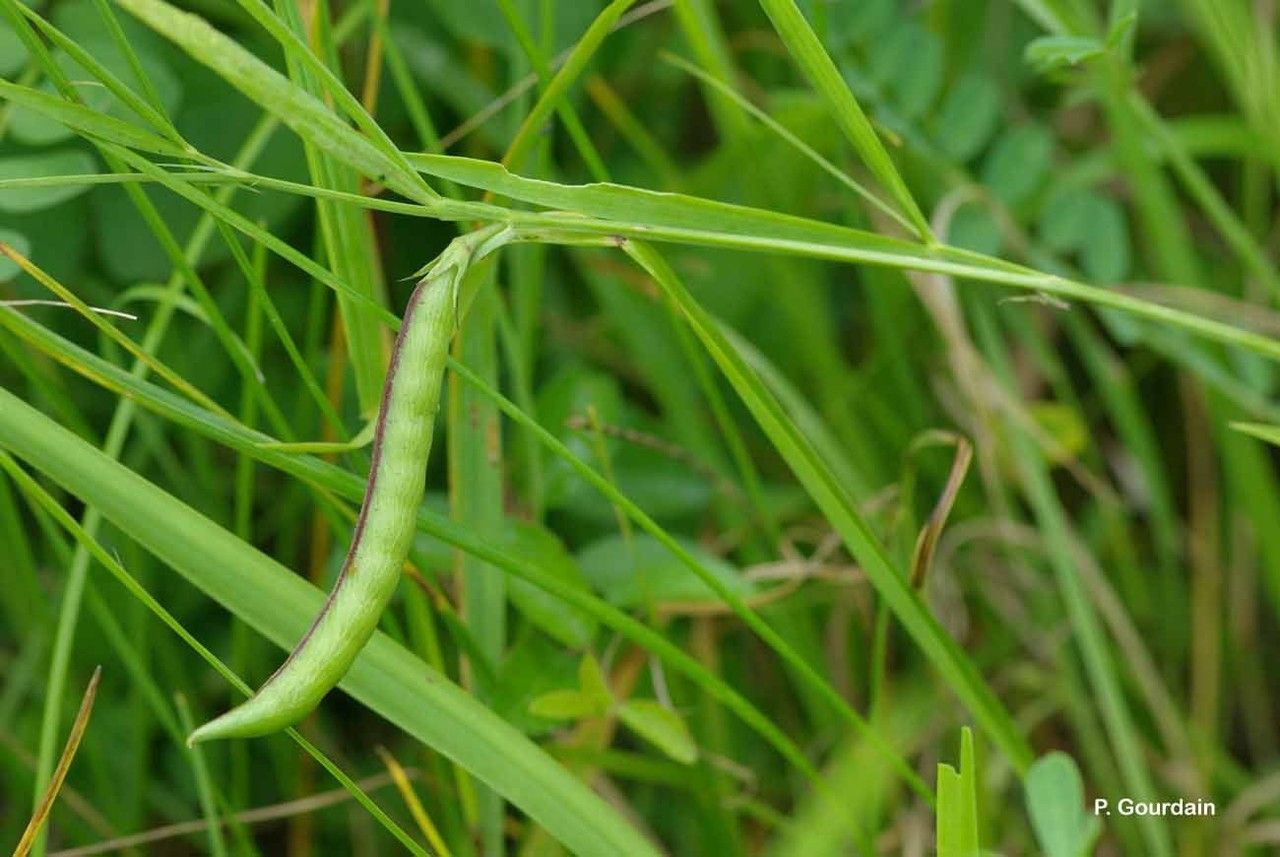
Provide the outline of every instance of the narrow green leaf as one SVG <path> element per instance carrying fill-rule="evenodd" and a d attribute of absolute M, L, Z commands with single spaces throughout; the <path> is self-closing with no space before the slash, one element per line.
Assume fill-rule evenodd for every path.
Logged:
<path fill-rule="evenodd" d="M 865 114 L 841 76 L 835 64 L 793 0 L 761 0 L 761 4 L 794 60 L 817 90 L 826 100 L 839 127 L 872 172 L 890 193 L 904 214 L 915 226 L 922 241 L 931 242 L 932 235 L 927 221 Z"/>
<path fill-rule="evenodd" d="M 523 163 L 546 122 L 566 97 L 570 88 L 580 76 L 621 15 L 633 4 L 636 0 L 613 0 L 592 22 L 588 28 L 574 44 L 566 61 L 547 83 L 539 99 L 522 122 L 503 159 L 503 164 L 518 169 Z"/>
<path fill-rule="evenodd" d="M 321 102 L 301 89 L 236 42 L 212 27 L 202 18 L 179 10 L 161 0 L 116 0 L 121 6 L 183 49 L 194 59 L 207 66 L 265 110 L 278 118 L 305 139 L 375 181 L 381 181 L 408 198 L 428 205 L 437 198 L 418 177 L 344 122 Z"/>
<path fill-rule="evenodd" d="M 365 211 L 318 196 L 315 205 L 325 254 L 336 276 L 369 302 L 361 302 L 340 293 L 337 297 L 348 359 L 351 365 L 361 417 L 373 419 L 381 401 L 389 344 L 378 315 L 368 304 L 386 303 L 381 261 L 374 239 L 373 224 Z M 291 1 L 278 4 L 288 23 L 283 23 L 270 16 L 274 29 L 284 41 L 289 77 L 305 92 L 320 100 L 326 92 L 321 77 L 332 76 L 322 61 L 307 50 L 296 37 L 306 31 L 298 4 Z M 360 177 L 354 169 L 304 138 L 303 145 L 312 185 L 354 195 L 360 195 Z M 318 5 L 313 28 L 319 51 L 336 67 L 338 61 L 327 19 L 327 4 Z M 264 18 L 270 15 L 257 0 L 242 0 L 242 5 Z M 352 97 L 339 85 L 347 100 Z M 355 110 L 364 113 L 357 103 Z"/>
<path fill-rule="evenodd" d="M 1104 53 L 1106 47 L 1096 39 L 1082 36 L 1044 36 L 1034 40 L 1028 44 L 1024 52 L 1025 61 L 1038 73 L 1045 74 L 1067 67 L 1077 66 Z"/>
<path fill-rule="evenodd" d="M 628 700 L 619 707 L 618 718 L 630 729 L 657 747 L 674 760 L 683 764 L 692 764 L 697 758 L 697 748 L 683 720 L 672 710 L 653 700 Z"/>
<path fill-rule="evenodd" d="M 548 692 L 537 697 L 529 704 L 529 712 L 535 716 L 553 720 L 566 720 L 570 721 L 602 715 L 607 710 L 607 706 L 603 707 L 590 695 L 577 690 L 564 689 Z"/>
<path fill-rule="evenodd" d="M 194 159 L 211 164 L 217 163 L 188 147 L 183 147 L 128 123 L 89 108 L 75 104 L 55 95 L 0 79 L 0 97 L 14 104 L 25 106 L 50 119 L 86 135 L 130 148 L 183 160 Z"/>
<path fill-rule="evenodd" d="M 1280 426 L 1276 426 L 1257 423 L 1234 422 L 1229 425 L 1233 429 L 1273 445 L 1280 446 Z"/>
<path fill-rule="evenodd" d="M 960 815 L 960 807 L 962 803 L 960 777 L 957 771 L 950 764 L 938 763 L 936 777 L 937 806 L 935 823 L 936 850 L 938 857 L 970 857 L 963 854 L 959 843 L 962 837 Z"/>

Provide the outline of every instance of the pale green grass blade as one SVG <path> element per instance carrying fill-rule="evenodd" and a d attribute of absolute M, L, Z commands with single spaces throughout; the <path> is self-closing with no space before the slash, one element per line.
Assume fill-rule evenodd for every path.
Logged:
<path fill-rule="evenodd" d="M 68 676 L 70 658 L 74 647 L 89 567 L 87 561 L 72 564 L 62 590 L 54 632 L 53 646 L 44 684 L 46 695 L 41 714 L 41 726 L 32 807 L 35 812 L 43 802 L 45 790 L 53 774 L 53 764 Z M 47 830 L 41 830 L 35 835 L 30 853 L 38 857 L 46 852 Z"/>
<path fill-rule="evenodd" d="M 383 128 L 369 114 L 326 63 L 312 52 L 299 36 L 297 27 L 292 29 L 271 12 L 264 0 L 239 0 L 239 5 L 280 43 L 290 63 L 298 63 L 314 76 L 314 80 L 348 117 L 354 120 L 364 131 L 371 145 L 378 150 L 394 165 L 396 173 L 403 179 L 409 180 L 408 167 L 401 152 L 390 139 Z M 412 192 L 400 191 L 411 199 L 431 199 L 439 195 L 419 178 L 406 185 Z M 224 42 L 221 46 L 222 60 L 228 60 Z M 202 62 L 201 56 L 210 55 L 199 51 L 194 57 Z M 183 41 L 184 45 L 199 45 L 197 41 Z M 173 25 L 178 20 L 170 16 L 166 19 Z M 152 6 L 158 13 L 163 3 Z M 161 20 L 162 13 L 150 20 Z M 357 20 L 351 19 L 353 27 Z"/>
<path fill-rule="evenodd" d="M 102 512 L 107 519 L 280 647 L 288 648 L 300 637 L 324 600 L 323 593 L 176 499 L 61 428 L 4 389 L 0 391 L 0 444 Z M 380 632 L 369 642 L 340 687 L 406 731 L 455 760 L 531 816 L 565 844 L 582 854 L 617 855 L 650 855 L 656 852 L 628 823 L 521 734 L 443 678 L 427 677 L 423 663 Z"/>
<path fill-rule="evenodd" d="M 932 242 L 932 232 L 926 219 L 871 124 L 828 53 L 793 0 L 759 0 L 761 5 L 794 60 L 827 103 L 841 131 L 852 144 L 864 162 L 891 195 L 904 215 L 913 223 L 920 239 L 925 242 Z"/>
<path fill-rule="evenodd" d="M 506 526 L 504 507 L 504 457 L 500 416 L 492 403 L 450 377 L 447 431 L 450 508 L 454 521 L 483 538 L 498 540 Z M 456 579 L 463 593 L 462 613 L 482 658 L 495 667 L 500 663 L 507 646 L 507 614 L 509 609 L 506 579 L 498 570 L 473 556 L 459 551 L 455 561 Z M 456 334 L 452 350 L 456 358 L 494 384 L 498 376 L 495 319 L 499 298 L 496 281 L 497 260 L 484 260 L 466 275 L 479 289 L 464 326 Z M 493 791 L 479 791 L 480 836 L 486 854 L 501 853 L 503 804 Z M 490 704 L 500 689 L 477 679 L 468 687 L 480 700 Z"/>
<path fill-rule="evenodd" d="M 568 98 L 561 97 L 554 107 L 593 178 L 597 181 L 608 181 L 608 170 L 592 142 L 576 110 Z M 550 87 L 553 77 L 550 66 L 542 51 L 535 42 L 519 10 L 511 0 L 498 0 L 498 4 L 525 57 L 533 67 L 545 89 Z"/>
<path fill-rule="evenodd" d="M 189 148 L 169 120 L 157 106 L 158 98 L 153 103 L 141 98 L 77 43 L 68 37 L 33 10 L 15 0 L 6 0 L 6 7 L 17 10 L 56 46 L 64 51 L 81 66 L 105 85 L 108 90 L 138 115 L 149 121 L 159 131 L 180 147 Z M 150 79 L 142 74 L 139 79 L 145 83 Z M 136 56 L 130 51 L 125 55 L 136 60 Z"/>
<path fill-rule="evenodd" d="M 216 163 L 202 156 L 192 148 L 182 146 L 130 124 L 30 87 L 0 79 L 0 97 L 11 103 L 27 106 L 90 137 L 116 143 L 124 146 L 181 160 L 188 159 L 200 160 L 211 164 Z"/>
<path fill-rule="evenodd" d="M 186 750 L 195 777 L 199 802 L 208 826 L 208 841 L 210 854 L 216 857 L 224 857 L 228 853 L 222 826 L 215 803 L 213 783 L 204 756 L 204 747 L 194 746 Z M 176 698 L 178 714 L 183 732 L 189 734 L 196 726 L 185 698 L 179 694 Z"/>
<path fill-rule="evenodd" d="M 752 116 L 818 166 L 826 173 L 858 195 L 910 232 L 913 226 L 896 211 L 867 188 L 855 180 L 774 119 L 769 114 L 753 105 L 725 82 L 712 76 L 705 71 L 672 54 L 664 54 L 662 58 L 694 76 L 708 89 Z"/>
<path fill-rule="evenodd" d="M 613 0 L 595 19 L 574 45 L 566 61 L 546 84 L 544 91 L 533 108 L 522 122 L 502 161 L 504 165 L 519 169 L 531 151 L 551 113 L 558 108 L 566 97 L 571 86 L 576 82 L 623 13 L 633 4 L 636 0 Z"/>
<path fill-rule="evenodd" d="M 374 304 L 386 303 L 381 262 L 376 246 L 370 214 L 358 208 L 340 205 L 329 199 L 316 198 L 317 215 L 326 257 L 336 276 Z M 378 315 L 364 304 L 340 294 L 337 298 L 345 339 L 346 352 L 352 369 L 361 416 L 369 420 L 376 415 L 380 400 L 390 346 Z M 304 63 L 297 50 L 285 50 L 289 76 L 299 87 L 319 101 L 325 92 L 314 66 L 337 66 L 337 51 L 327 25 L 328 5 L 319 3 L 314 13 L 312 26 L 322 57 L 309 56 Z M 353 169 L 304 138 L 304 151 L 313 185 L 355 195 L 360 195 L 360 179 Z M 300 46 L 305 30 L 298 5 L 291 1 L 277 3 L 277 9 Z M 243 5 L 251 9 L 259 8 L 258 0 L 244 0 Z"/>
<path fill-rule="evenodd" d="M 1252 351 L 1273 360 L 1280 360 L 1280 344 L 1268 337 L 1108 289 L 1088 285 L 973 252 L 945 246 L 931 248 L 869 232 L 732 204 L 617 185 L 568 186 L 516 176 L 493 162 L 416 153 L 410 157 L 416 168 L 459 183 L 541 205 L 592 214 L 596 217 L 515 212 L 489 206 L 444 201 L 430 209 L 449 219 L 505 220 L 603 235 L 613 234 L 687 244 L 773 252 L 945 274 L 1012 287 L 1111 308 L 1139 317 L 1185 329 L 1205 338 Z M 341 293 L 356 294 L 336 277 L 231 211 L 225 217 L 238 229 L 270 245 L 271 249 Z M 312 195 L 326 192 L 238 172 L 241 179 Z M 412 213 L 427 213 L 412 206 L 346 197 L 350 203 Z M 179 179 L 156 168 L 130 159 L 144 173 L 171 186 Z M 193 183 L 183 180 L 178 193 L 200 200 Z"/>
<path fill-rule="evenodd" d="M 674 12 L 683 34 L 690 45 L 701 66 L 707 69 L 719 80 L 728 83 L 736 80 L 736 72 L 731 51 L 715 5 L 711 0 L 675 0 Z M 747 131 L 748 123 L 738 107 L 713 88 L 707 91 L 709 105 L 718 133 L 726 140 L 732 140 Z"/>
<path fill-rule="evenodd" d="M 1258 423 L 1236 422 L 1231 424 L 1231 428 L 1276 446 L 1280 446 L 1280 427 Z"/>
<path fill-rule="evenodd" d="M 368 178 L 383 182 L 400 194 L 427 205 L 438 198 L 415 173 L 381 147 L 351 128 L 323 104 L 199 17 L 176 9 L 161 0 L 116 0 L 129 12 L 176 44 L 198 61 L 206 65 L 306 139 L 336 158 L 358 170 Z"/>

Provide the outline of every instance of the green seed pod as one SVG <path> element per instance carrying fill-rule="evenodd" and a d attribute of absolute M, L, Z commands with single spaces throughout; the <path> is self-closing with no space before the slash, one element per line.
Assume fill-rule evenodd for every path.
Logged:
<path fill-rule="evenodd" d="M 434 422 L 439 407 L 444 367 L 455 324 L 459 286 L 471 259 L 473 233 L 453 243 L 433 265 L 429 265 L 411 297 L 393 351 L 374 436 L 371 469 L 359 518 L 339 577 L 318 617 L 287 659 L 249 700 L 193 731 L 187 743 L 219 738 L 259 736 L 287 727 L 303 718 L 344 675 L 373 633 L 384 608 L 395 589 L 414 534 L 417 510 L 422 500 Z"/>

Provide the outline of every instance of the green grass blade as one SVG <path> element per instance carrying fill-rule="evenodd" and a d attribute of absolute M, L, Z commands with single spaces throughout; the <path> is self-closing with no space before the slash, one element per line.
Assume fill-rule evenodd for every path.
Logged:
<path fill-rule="evenodd" d="M 336 276 L 375 305 L 385 303 L 382 269 L 369 213 L 325 198 L 316 198 L 317 216 L 326 257 Z M 389 342 L 377 314 L 365 304 L 339 293 L 337 300 L 361 416 L 369 420 L 375 416 L 381 399 Z M 360 195 L 360 179 L 354 170 L 304 138 L 304 150 L 313 186 Z M 285 50 L 289 76 L 298 86 L 318 100 L 323 97 L 324 91 L 314 67 L 318 63 L 327 68 L 320 59 L 309 55 L 305 64 L 297 50 Z M 313 17 L 319 49 L 330 65 L 337 65 L 336 49 L 327 22 L 328 4 L 318 4 Z M 306 33 L 297 3 L 281 2 L 277 6 L 284 18 L 284 23 L 298 39 Z M 244 0 L 244 5 L 252 9 L 260 8 L 257 0 Z"/>
<path fill-rule="evenodd" d="M 504 165 L 519 169 L 531 151 L 551 113 L 561 106 L 571 86 L 576 82 L 623 13 L 633 4 L 636 0 L 613 0 L 595 19 L 574 45 L 567 59 L 546 85 L 536 104 L 522 122 L 503 159 Z"/>
<path fill-rule="evenodd" d="M 903 213 L 914 225 L 920 239 L 925 242 L 932 242 L 932 233 L 928 223 L 874 129 L 828 53 L 793 0 L 759 0 L 793 59 L 825 100 L 843 134 L 852 144 L 866 165 L 889 192 Z"/>
<path fill-rule="evenodd" d="M 202 18 L 179 10 L 161 0 L 116 0 L 129 12 L 183 49 L 194 59 L 207 66 L 303 137 L 334 157 L 358 170 L 368 178 L 385 183 L 398 193 L 426 205 L 438 198 L 415 173 L 380 146 L 352 129 L 320 101 L 303 90 L 237 43 L 212 27 Z"/>

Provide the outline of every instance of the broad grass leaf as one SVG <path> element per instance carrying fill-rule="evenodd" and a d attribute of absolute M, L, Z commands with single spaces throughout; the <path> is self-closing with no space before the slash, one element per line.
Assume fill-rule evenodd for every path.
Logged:
<path fill-rule="evenodd" d="M 697 748 L 684 721 L 677 713 L 655 701 L 631 699 L 625 702 L 618 708 L 618 718 L 631 730 L 658 748 L 672 759 L 683 764 L 692 764 L 697 758 Z"/>
<path fill-rule="evenodd" d="M 1064 753 L 1054 752 L 1038 759 L 1030 768 L 1024 783 L 1025 800 L 1032 825 L 1045 857 L 1084 857 L 1092 852 L 1092 848 L 1100 833 L 1101 825 L 1099 819 L 1086 811 L 1084 790 L 1080 773 L 1073 759 Z"/>
<path fill-rule="evenodd" d="M 97 173 L 97 162 L 88 152 L 78 149 L 64 149 L 59 151 L 28 155 L 15 155 L 0 157 L 0 179 L 25 178 L 37 178 L 53 175 L 72 175 Z M 18 214 L 24 214 L 49 208 L 83 193 L 89 189 L 88 185 L 63 184 L 41 187 L 0 189 L 0 211 Z"/>

